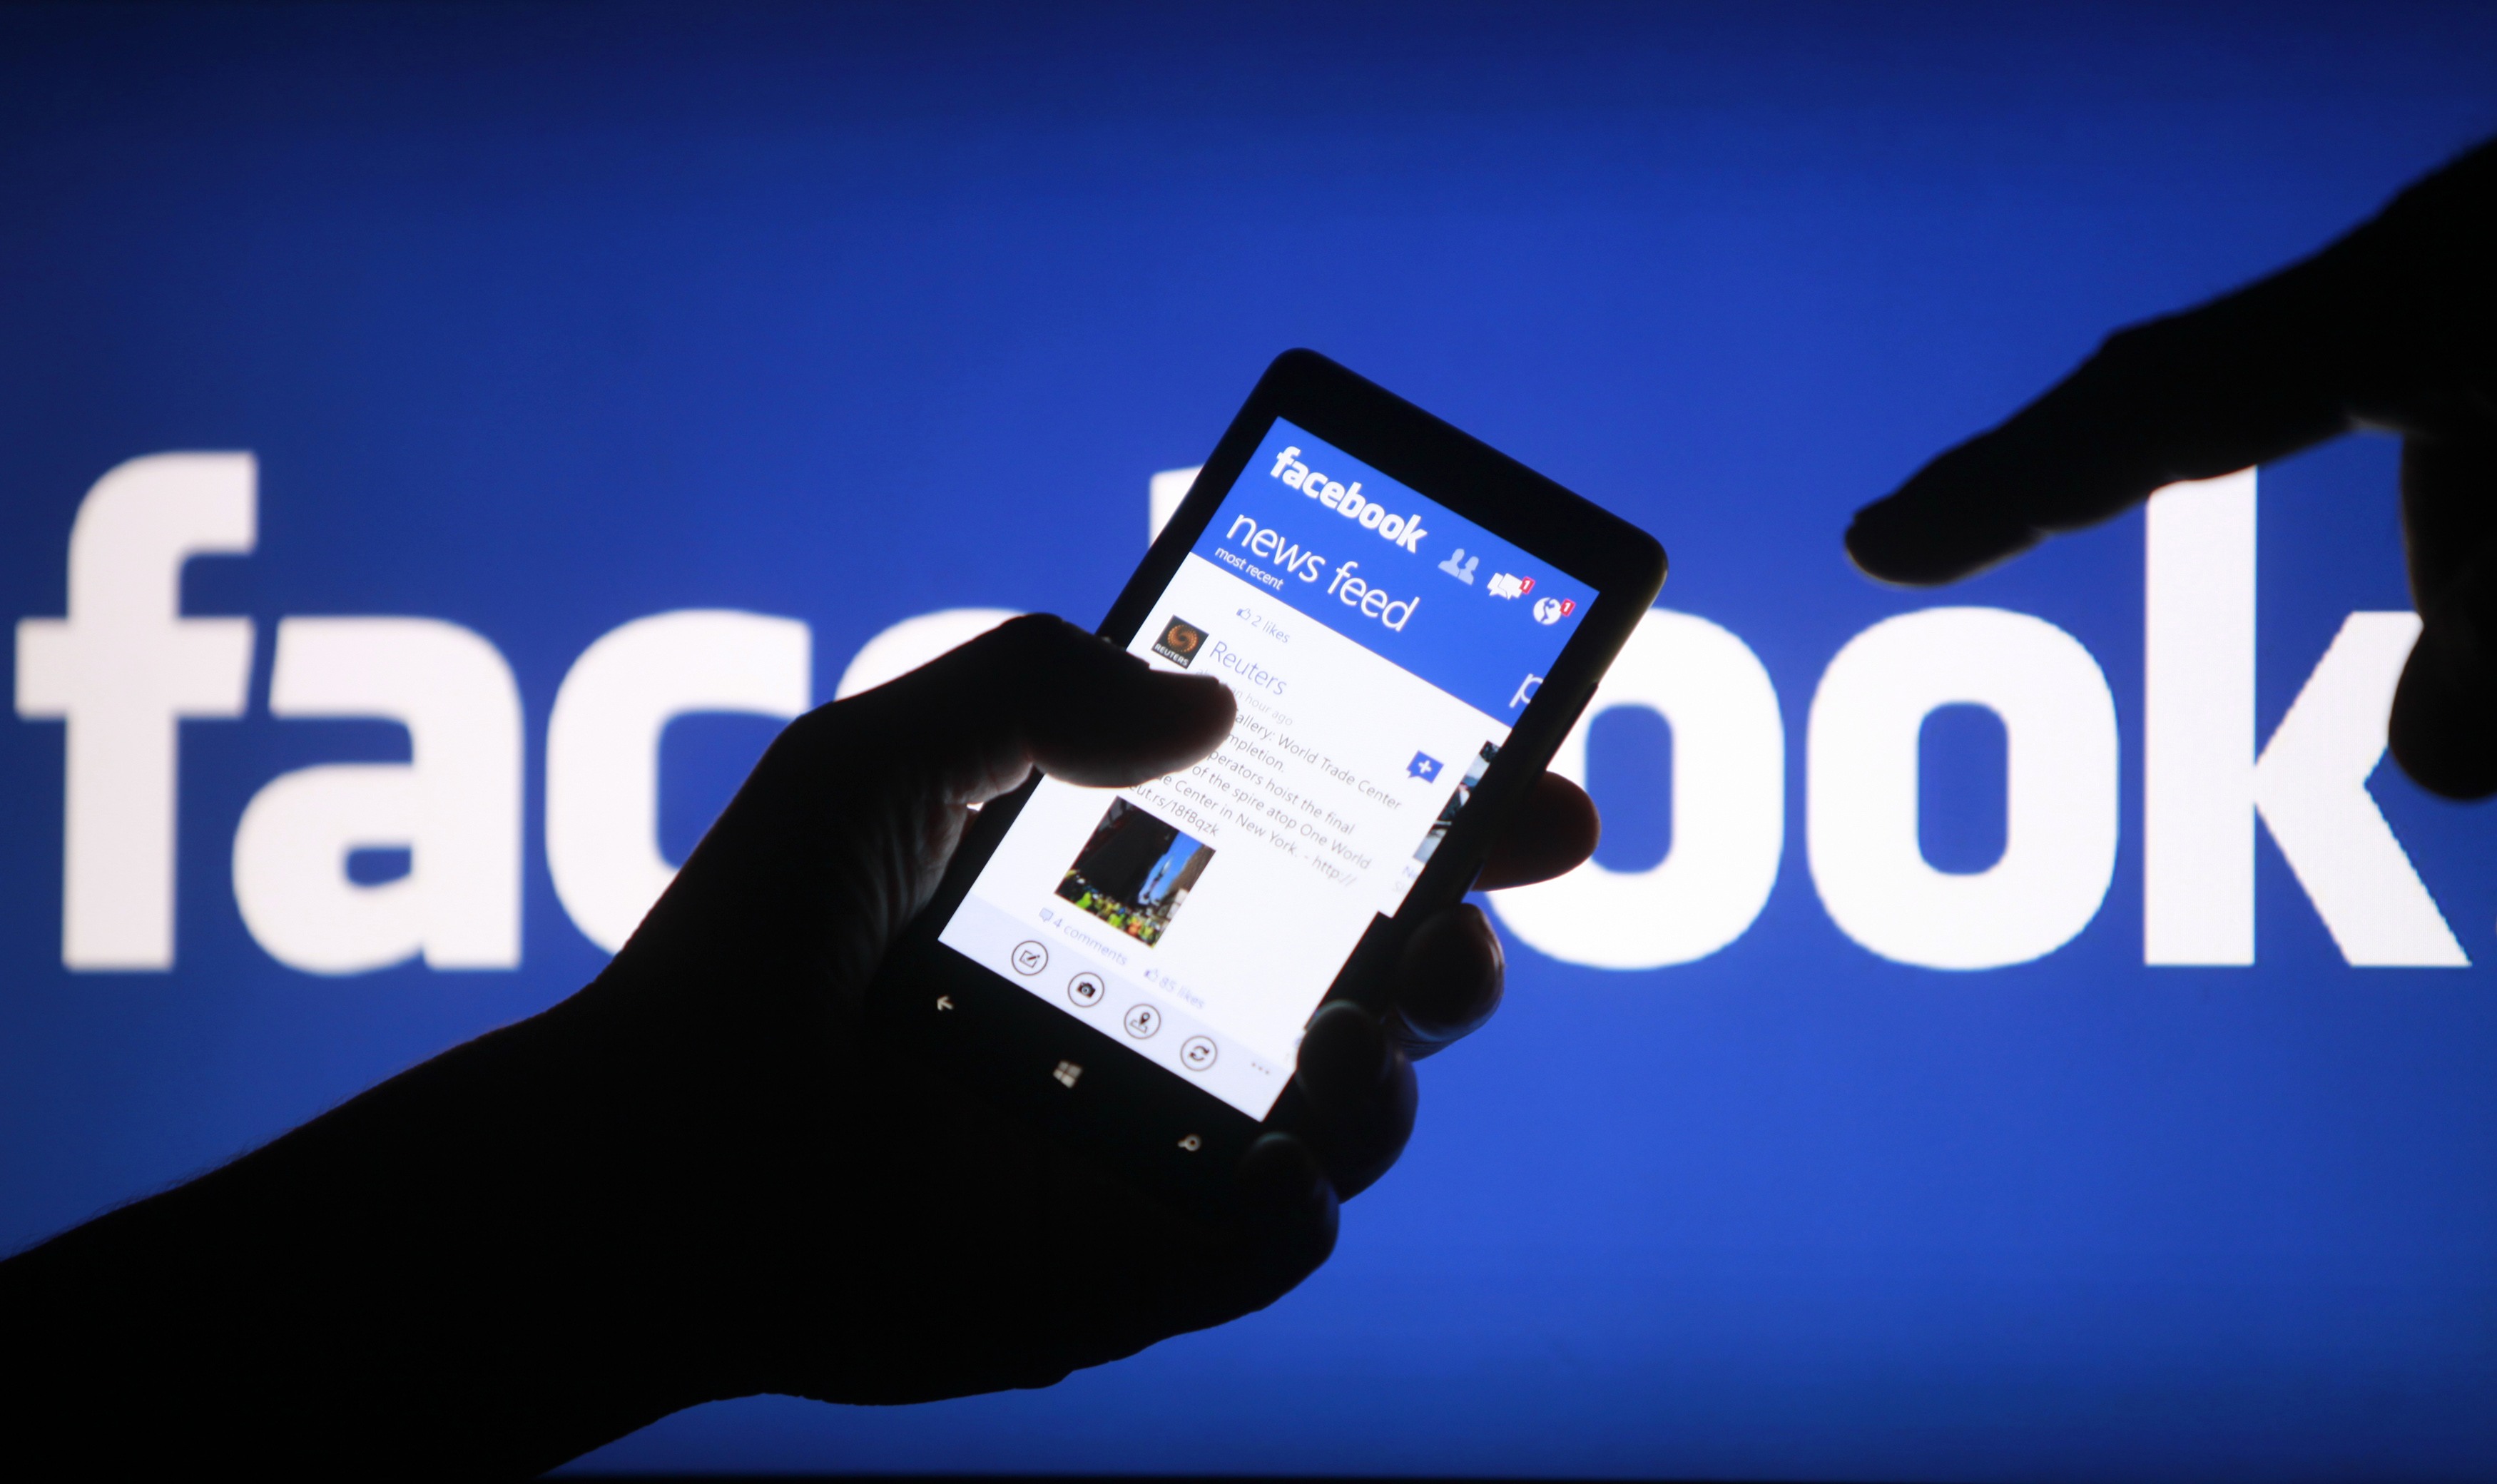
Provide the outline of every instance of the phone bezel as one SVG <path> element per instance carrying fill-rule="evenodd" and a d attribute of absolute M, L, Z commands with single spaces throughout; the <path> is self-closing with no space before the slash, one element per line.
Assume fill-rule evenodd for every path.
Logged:
<path fill-rule="evenodd" d="M 1663 582 L 1667 556 L 1653 536 L 1315 352 L 1295 348 L 1270 364 L 1095 632 L 1123 649 L 1154 616 L 1154 607 L 1277 418 L 1283 418 L 1564 571 L 1597 594 L 1475 791 L 1393 918 L 1377 919 L 1345 961 L 1318 1007 L 1348 997 L 1375 1012 L 1385 1009 L 1387 974 L 1413 925 L 1460 900 L 1477 874 L 1488 845 L 1553 756 Z M 1254 1120 L 1093 1026 L 936 940 L 1037 783 L 1036 778 L 979 811 L 929 904 L 898 940 L 869 993 L 869 1021 L 885 1037 L 968 1080 L 978 1091 L 1098 1153 L 1135 1181 L 1192 1207 L 1219 1209 L 1238 1156 L 1266 1129 L 1302 1127 L 1311 1114 L 1296 1078 L 1263 1121 Z M 1071 1086 L 1057 1076 L 1061 1062 L 1083 1068 Z"/>

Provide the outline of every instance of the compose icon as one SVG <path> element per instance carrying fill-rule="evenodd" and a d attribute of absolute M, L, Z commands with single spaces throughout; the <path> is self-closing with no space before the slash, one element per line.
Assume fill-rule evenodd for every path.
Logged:
<path fill-rule="evenodd" d="M 1426 781 L 1436 779 L 1442 766 L 1438 760 L 1417 751 L 1407 766 L 1408 776 L 1422 779 Z"/>
<path fill-rule="evenodd" d="M 1152 645 L 1155 653 L 1184 668 L 1190 666 L 1204 640 L 1204 630 L 1173 615 L 1167 619 L 1163 630 Z"/>

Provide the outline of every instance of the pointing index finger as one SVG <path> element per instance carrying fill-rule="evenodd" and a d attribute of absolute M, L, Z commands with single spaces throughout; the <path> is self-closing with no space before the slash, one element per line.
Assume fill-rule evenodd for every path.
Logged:
<path fill-rule="evenodd" d="M 2452 298 L 2485 268 L 2472 264 L 2475 243 L 2487 239 L 2497 145 L 2483 146 L 2406 191 L 2380 215 L 2311 258 L 2212 303 L 2119 332 L 2070 376 L 1998 427 L 1940 456 L 1890 496 L 1860 511 L 1847 536 L 1849 553 L 1869 576 L 1912 585 L 1951 582 L 2017 553 L 2049 534 L 2075 529 L 2118 514 L 2173 481 L 2209 478 L 2289 454 L 2370 421 L 2399 425 L 2417 416 L 2456 335 L 2468 336 Z"/>
<path fill-rule="evenodd" d="M 1860 511 L 1847 535 L 1848 552 L 1861 569 L 1877 579 L 1918 585 L 1955 581 L 2017 553 L 2050 534 L 2081 528 L 2126 510 L 2167 483 L 2227 473 L 2333 436 L 2351 426 L 2336 369 L 2347 363 L 2330 331 L 2331 284 L 2315 282 L 2329 266 L 2320 258 L 2210 305 L 2119 332 L 2069 377 L 2001 426 L 1938 457 L 1890 496 Z"/>

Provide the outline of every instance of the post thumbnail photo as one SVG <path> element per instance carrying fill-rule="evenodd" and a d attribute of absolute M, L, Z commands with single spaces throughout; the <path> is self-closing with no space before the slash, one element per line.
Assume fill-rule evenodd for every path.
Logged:
<path fill-rule="evenodd" d="M 1123 799 L 1114 800 L 1058 886 L 1058 896 L 1150 947 L 1156 943 L 1216 853 L 1210 846 Z"/>
<path fill-rule="evenodd" d="M 1428 863 L 1449 832 L 1459 813 L 1469 802 L 1499 750 L 1498 743 L 1486 742 L 1470 765 L 1413 855 L 1414 861 Z"/>

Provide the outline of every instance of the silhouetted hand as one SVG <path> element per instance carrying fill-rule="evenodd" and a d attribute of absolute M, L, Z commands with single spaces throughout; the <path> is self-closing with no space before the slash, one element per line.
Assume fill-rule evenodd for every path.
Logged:
<path fill-rule="evenodd" d="M 9 1424 L 25 1445 L 68 1432 L 100 1465 L 248 1453 L 259 1469 L 531 1473 L 692 1403 L 772 1390 L 845 1402 L 904 1402 L 1037 1384 L 1270 1304 L 1323 1261 L 1334 1241 L 1337 1204 L 1392 1164 L 1412 1126 L 1411 1058 L 1469 1032 L 1497 1007 L 1502 971 L 1498 941 L 1478 910 L 1461 906 L 1415 933 L 1388 1025 L 1339 1005 L 1312 1022 L 1298 1071 L 1323 1120 L 1309 1148 L 1277 1134 L 1252 1147 L 1240 1171 L 1248 1216 L 1217 1228 L 1147 1198 L 859 1032 L 862 993 L 895 935 L 929 899 L 974 804 L 1011 790 L 1034 765 L 1077 783 L 1124 785 L 1185 766 L 1216 747 L 1233 719 L 1231 695 L 1213 679 L 1161 675 L 1056 618 L 1014 622 L 887 686 L 808 714 L 784 731 L 622 953 L 584 991 L 547 1013 L 452 1051 L 207 1177 L 93 1222 L 0 1267 L 0 1314 L 20 1352 L 49 1356 L 48 1373 L 11 1396 Z M 1575 786 L 1547 777 L 1482 880 L 1489 887 L 1558 874 L 1592 852 L 1596 815 Z M 126 1405 L 150 1426 L 111 1427 Z"/>
<path fill-rule="evenodd" d="M 2048 534 L 2075 530 L 2124 511 L 2169 482 L 2212 477 L 2277 458 L 2361 426 L 2404 435 L 2401 486 L 2412 595 L 2424 623 L 2394 700 L 2389 745 L 2406 772 L 2427 788 L 2458 798 L 2497 793 L 2497 143 L 2488 143 L 2403 192 L 2383 213 L 2315 256 L 2216 302 L 2120 332 L 2068 378 L 1997 428 L 1941 456 L 1890 496 L 1860 511 L 1846 539 L 1857 565 L 1876 578 L 1919 584 L 1951 582 L 2025 550 Z"/>

